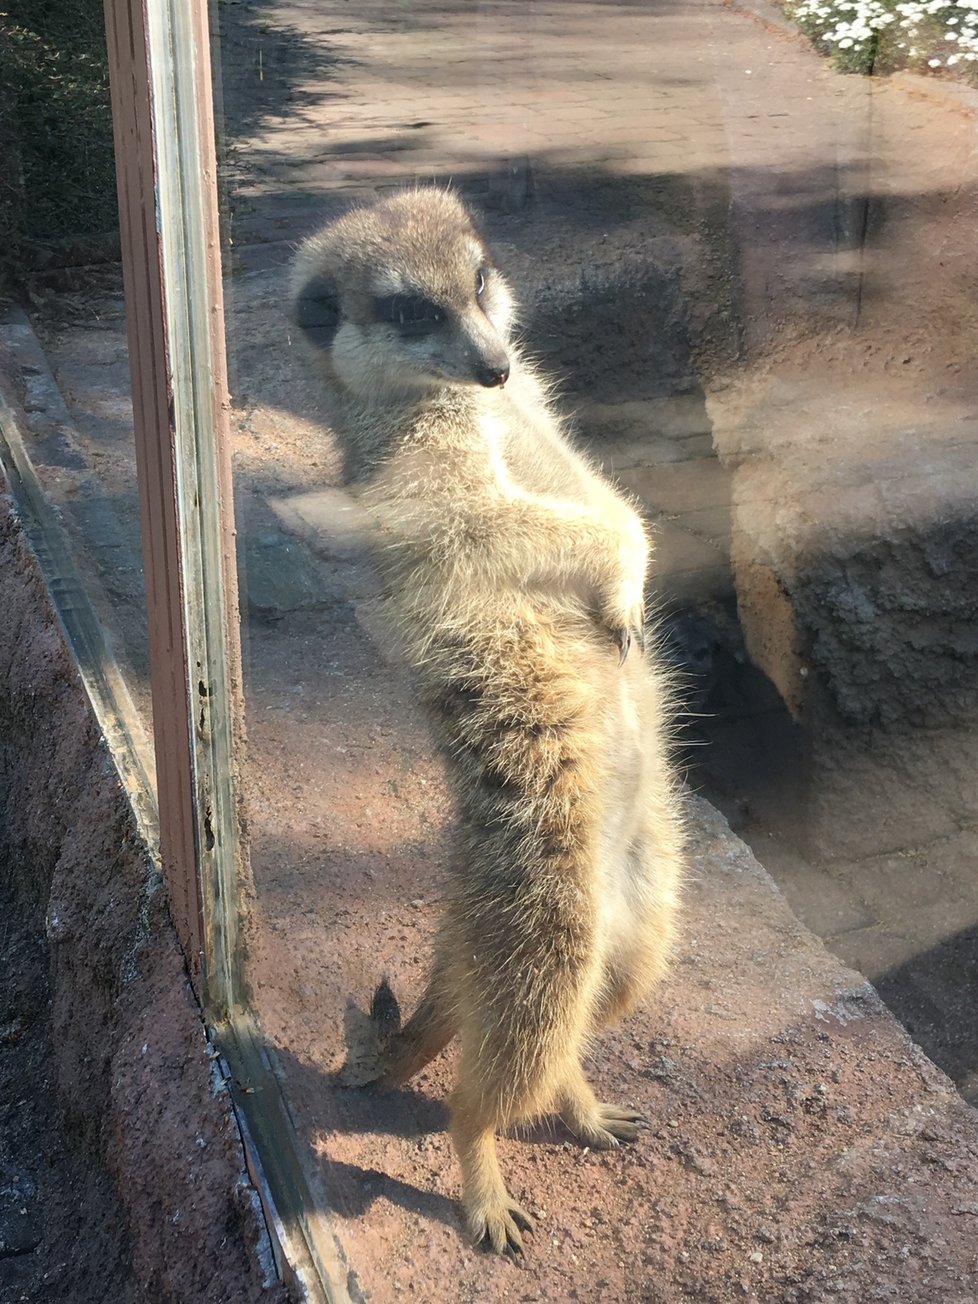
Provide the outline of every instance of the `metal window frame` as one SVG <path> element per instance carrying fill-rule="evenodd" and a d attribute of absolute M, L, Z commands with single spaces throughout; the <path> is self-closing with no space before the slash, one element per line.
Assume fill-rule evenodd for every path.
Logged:
<path fill-rule="evenodd" d="M 240 954 L 240 886 L 248 865 L 238 814 L 237 762 L 244 733 L 216 157 L 207 0 L 104 0 L 112 99 L 122 251 L 147 604 L 161 859 L 174 919 L 197 995 L 231 1083 L 249 1170 L 262 1200 L 280 1273 L 305 1300 L 348 1302 L 348 1271 L 327 1211 L 317 1208 L 302 1170 L 289 1107 L 247 1001 Z"/>

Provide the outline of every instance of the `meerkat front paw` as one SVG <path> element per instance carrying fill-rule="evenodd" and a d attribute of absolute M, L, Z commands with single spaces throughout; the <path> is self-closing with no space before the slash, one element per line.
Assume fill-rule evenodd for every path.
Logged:
<path fill-rule="evenodd" d="M 611 627 L 612 638 L 619 650 L 619 666 L 623 665 L 634 643 L 640 653 L 644 654 L 646 645 L 644 625 L 640 624 Z"/>
<path fill-rule="evenodd" d="M 619 651 L 619 664 L 623 664 L 634 645 L 642 653 L 645 649 L 645 618 L 644 595 L 649 543 L 643 524 L 638 516 L 630 513 L 624 520 L 622 532 L 616 539 L 615 558 L 611 573 L 614 577 L 603 604 L 602 622 L 609 631 Z"/>
<path fill-rule="evenodd" d="M 490 1205 L 482 1204 L 466 1209 L 466 1224 L 474 1244 L 501 1254 L 521 1255 L 525 1249 L 521 1232 L 534 1231 L 533 1221 L 525 1211 L 507 1197 L 504 1201 Z"/>
<path fill-rule="evenodd" d="M 637 588 L 634 578 L 629 578 L 618 590 L 613 601 L 605 607 L 602 619 L 619 651 L 619 665 L 623 664 L 634 645 L 641 653 L 645 652 L 644 575 L 643 584 Z"/>

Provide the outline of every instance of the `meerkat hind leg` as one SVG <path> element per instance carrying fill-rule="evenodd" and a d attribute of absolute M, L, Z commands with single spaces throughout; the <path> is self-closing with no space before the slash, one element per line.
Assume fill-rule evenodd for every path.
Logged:
<path fill-rule="evenodd" d="M 511 1198 L 506 1188 L 498 1162 L 495 1137 L 497 1121 L 467 1097 L 460 1086 L 452 1097 L 452 1138 L 459 1157 L 463 1180 L 463 1206 L 467 1229 L 476 1245 L 484 1245 L 498 1253 L 522 1254 L 523 1249 L 522 1231 L 533 1231 L 533 1221 L 523 1208 Z"/>
<path fill-rule="evenodd" d="M 559 1097 L 559 1114 L 565 1124 L 585 1145 L 596 1150 L 613 1149 L 621 1143 L 635 1141 L 645 1120 L 641 1114 L 628 1107 L 602 1102 L 597 1099 L 579 1064 L 576 1064 L 565 1081 Z"/>

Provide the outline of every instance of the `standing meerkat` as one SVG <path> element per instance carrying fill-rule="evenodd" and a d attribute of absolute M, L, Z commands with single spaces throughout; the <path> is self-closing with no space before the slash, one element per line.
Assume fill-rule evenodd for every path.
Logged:
<path fill-rule="evenodd" d="M 462 829 L 425 995 L 406 1026 L 391 1018 L 372 1069 L 358 1079 L 401 1085 L 458 1035 L 461 1061 L 451 1103 L 451 1132 L 462 1167 L 464 1216 L 474 1240 L 517 1253 L 532 1221 L 507 1192 L 496 1157 L 495 1133 L 511 1124 L 555 1110 L 581 1142 L 597 1150 L 635 1139 L 641 1119 L 631 1108 L 598 1101 L 581 1068 L 581 1048 L 603 1024 L 629 1010 L 665 969 L 672 939 L 684 844 L 677 786 L 668 758 L 669 694 L 665 672 L 645 650 L 643 601 L 649 548 L 645 529 L 633 506 L 567 441 L 543 383 L 512 343 L 512 296 L 459 198 L 440 189 L 416 189 L 344 216 L 301 246 L 295 263 L 294 320 L 317 349 L 350 487 L 379 525 L 378 557 L 402 639 L 447 759 Z M 382 984 L 373 1005 L 379 1025 L 396 1005 Z"/>

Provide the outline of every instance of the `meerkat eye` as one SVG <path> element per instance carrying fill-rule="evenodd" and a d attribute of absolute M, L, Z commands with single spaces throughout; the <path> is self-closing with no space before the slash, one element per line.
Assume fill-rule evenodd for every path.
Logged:
<path fill-rule="evenodd" d="M 485 269 L 480 267 L 476 273 L 476 297 L 481 297 L 486 287 L 486 278 Z"/>
<path fill-rule="evenodd" d="M 407 337 L 424 335 L 431 332 L 446 320 L 446 315 L 443 309 L 432 301 L 422 296 L 406 295 L 393 295 L 374 299 L 374 310 L 377 321 L 393 325 L 401 335 Z"/>

